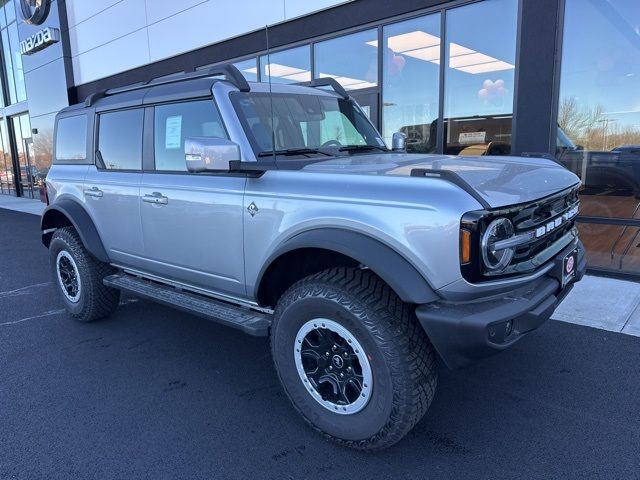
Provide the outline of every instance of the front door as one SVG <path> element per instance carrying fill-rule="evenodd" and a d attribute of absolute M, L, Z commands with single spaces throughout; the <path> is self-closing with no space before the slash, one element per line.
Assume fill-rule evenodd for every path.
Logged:
<path fill-rule="evenodd" d="M 245 296 L 244 276 L 243 227 L 243 200 L 246 177 L 229 174 L 194 174 L 186 171 L 184 144 L 187 137 L 226 137 L 226 132 L 212 99 L 160 105 L 146 111 L 153 111 L 154 121 L 153 143 L 154 163 L 145 168 L 140 194 L 142 224 L 147 266 L 145 270 L 181 283 L 232 296 Z"/>

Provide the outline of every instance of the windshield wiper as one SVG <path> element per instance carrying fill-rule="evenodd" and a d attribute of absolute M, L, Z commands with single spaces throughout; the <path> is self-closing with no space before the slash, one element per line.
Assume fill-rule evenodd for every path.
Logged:
<path fill-rule="evenodd" d="M 327 156 L 333 156 L 332 154 L 326 151 L 320 149 L 314 148 L 308 148 L 304 147 L 302 148 L 289 148 L 289 149 L 262 151 L 258 153 L 258 157 L 263 157 L 276 155 L 289 156 L 295 155 L 316 154 L 321 154 Z"/>
<path fill-rule="evenodd" d="M 374 150 L 374 149 L 386 152 L 390 151 L 387 148 L 379 146 L 371 145 L 346 145 L 348 146 L 341 147 L 337 150 L 340 151 L 363 151 Z"/>

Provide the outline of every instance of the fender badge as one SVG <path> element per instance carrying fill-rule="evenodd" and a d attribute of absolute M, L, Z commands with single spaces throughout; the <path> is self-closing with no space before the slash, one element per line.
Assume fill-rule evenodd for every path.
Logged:
<path fill-rule="evenodd" d="M 256 215 L 259 211 L 258 207 L 257 206 L 254 202 L 251 202 L 247 208 L 247 209 L 249 213 L 252 217 Z"/>

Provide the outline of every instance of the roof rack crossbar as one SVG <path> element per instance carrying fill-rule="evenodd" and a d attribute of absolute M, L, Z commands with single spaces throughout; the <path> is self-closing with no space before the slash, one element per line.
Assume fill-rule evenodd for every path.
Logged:
<path fill-rule="evenodd" d="M 161 85 L 165 85 L 182 82 L 183 81 L 214 76 L 222 76 L 241 91 L 246 92 L 250 91 L 250 86 L 240 71 L 233 65 L 228 65 L 218 66 L 167 78 L 153 79 L 147 82 L 141 82 L 126 86 L 113 88 L 96 92 L 88 96 L 85 101 L 85 106 L 89 107 L 99 99 L 106 96 L 148 88 Z"/>
<path fill-rule="evenodd" d="M 326 77 L 322 78 L 316 79 L 309 81 L 296 83 L 297 85 L 304 86 L 315 87 L 330 86 L 337 93 L 341 96 L 346 99 L 350 98 L 348 93 L 340 83 L 335 79 L 331 77 Z"/>

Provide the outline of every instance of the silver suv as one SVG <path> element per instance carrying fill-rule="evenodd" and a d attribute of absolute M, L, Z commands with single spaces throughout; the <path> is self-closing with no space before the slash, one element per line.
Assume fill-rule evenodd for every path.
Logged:
<path fill-rule="evenodd" d="M 391 150 L 346 90 L 330 78 L 301 85 L 250 84 L 231 66 L 95 93 L 83 103 L 66 108 L 57 115 L 53 165 L 46 179 L 49 205 L 42 217 L 43 243 L 49 248 L 53 278 L 70 315 L 85 322 L 107 317 L 117 308 L 121 291 L 159 302 L 242 330 L 251 335 L 270 336 L 275 369 L 293 405 L 312 427 L 342 444 L 361 449 L 382 449 L 400 440 L 427 412 L 437 385 L 437 358 L 454 369 L 505 349 L 545 322 L 585 269 L 585 254 L 576 230 L 579 178 L 553 161 L 542 158 L 494 157 L 456 157 L 405 153 L 402 134 L 395 134 Z"/>

